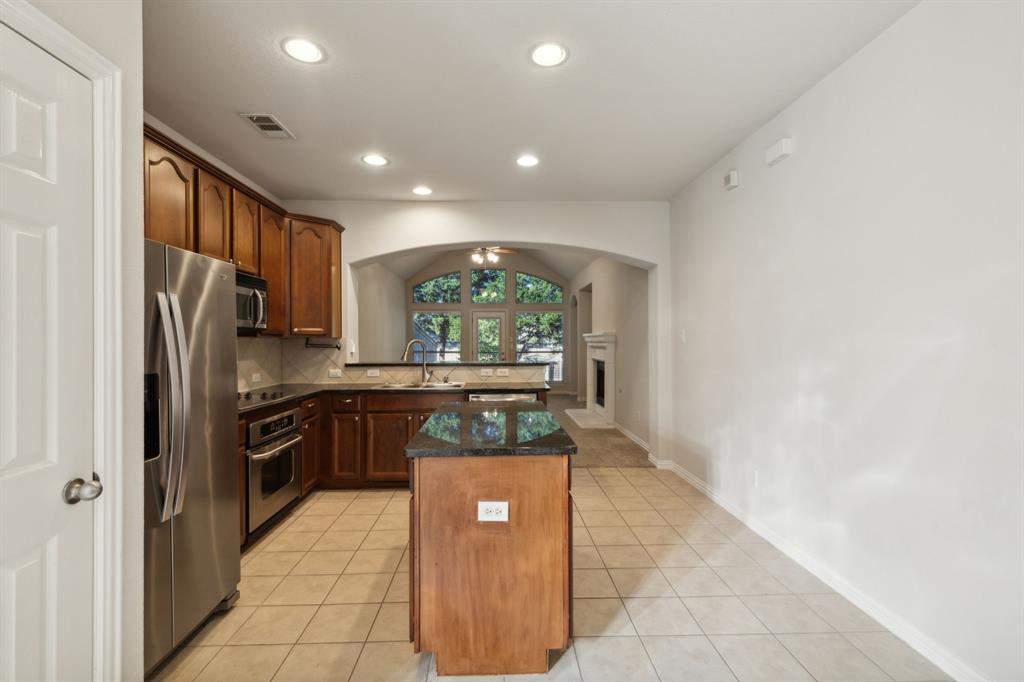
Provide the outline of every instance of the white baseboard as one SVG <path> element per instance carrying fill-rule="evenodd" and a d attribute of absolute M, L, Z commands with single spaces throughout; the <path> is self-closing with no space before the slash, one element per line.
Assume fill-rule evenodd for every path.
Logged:
<path fill-rule="evenodd" d="M 652 453 L 648 458 L 657 468 L 671 471 L 704 494 L 838 593 L 847 599 L 956 680 L 974 682 L 990 680 L 957 657 L 901 617 L 897 615 L 837 574 L 822 562 L 795 544 L 787 540 L 766 524 L 745 512 L 715 491 L 713 487 L 672 460 L 656 458 Z"/>
<path fill-rule="evenodd" d="M 649 445 L 641 438 L 621 425 L 616 423 L 615 428 L 628 438 L 634 442 L 649 453 L 647 458 L 651 459 L 650 449 Z"/>

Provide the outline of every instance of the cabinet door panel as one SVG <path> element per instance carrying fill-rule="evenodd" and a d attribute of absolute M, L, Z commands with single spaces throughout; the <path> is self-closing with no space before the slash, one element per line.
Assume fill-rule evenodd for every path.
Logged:
<path fill-rule="evenodd" d="M 359 414 L 331 414 L 331 427 L 330 452 L 324 454 L 322 458 L 322 475 L 329 482 L 339 482 L 356 480 L 360 478 L 361 441 L 361 423 Z"/>
<path fill-rule="evenodd" d="M 328 335 L 330 327 L 330 241 L 328 233 L 330 228 L 324 225 L 292 219 L 291 223 L 290 254 L 290 299 L 291 333 L 298 335 L 317 336 Z"/>
<path fill-rule="evenodd" d="M 231 260 L 231 189 L 229 185 L 203 170 L 200 170 L 198 188 L 198 224 L 196 249 L 199 254 L 223 260 Z"/>
<path fill-rule="evenodd" d="M 317 484 L 319 477 L 320 443 L 320 417 L 313 417 L 304 421 L 302 425 L 302 470 L 301 479 L 302 494 L 304 495 Z"/>
<path fill-rule="evenodd" d="M 263 333 L 274 334 L 286 334 L 288 329 L 288 250 L 289 242 L 286 218 L 265 206 L 260 206 L 259 260 L 260 264 L 260 276 L 267 280 L 268 294 L 268 318 L 267 327 Z"/>
<path fill-rule="evenodd" d="M 144 209 L 145 237 L 189 251 L 194 248 L 194 201 L 196 178 L 196 167 L 157 144 L 147 139 L 144 144 Z"/>
<path fill-rule="evenodd" d="M 408 466 L 404 448 L 418 428 L 418 415 L 414 413 L 378 413 L 367 415 L 367 463 L 366 480 L 408 481 Z"/>
<path fill-rule="evenodd" d="M 238 270 L 254 274 L 259 273 L 259 205 L 256 200 L 233 188 L 232 193 L 233 217 L 233 256 Z"/>

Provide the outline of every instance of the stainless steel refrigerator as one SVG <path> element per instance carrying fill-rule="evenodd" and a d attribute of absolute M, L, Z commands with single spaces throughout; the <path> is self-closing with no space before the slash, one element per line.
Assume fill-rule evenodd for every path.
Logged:
<path fill-rule="evenodd" d="M 145 244 L 145 555 L 144 580 L 144 661 L 147 672 L 161 661 L 216 609 L 230 607 L 236 598 L 240 575 L 235 298 L 235 267 L 228 263 L 147 240 Z"/>

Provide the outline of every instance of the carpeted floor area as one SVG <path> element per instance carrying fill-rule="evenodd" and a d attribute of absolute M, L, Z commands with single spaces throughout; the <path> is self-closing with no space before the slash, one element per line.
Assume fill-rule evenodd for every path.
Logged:
<path fill-rule="evenodd" d="M 578 409 L 586 407 L 585 403 L 576 400 L 574 396 L 566 395 L 549 395 L 549 408 L 579 447 L 579 453 L 573 459 L 573 467 L 651 467 L 646 451 L 616 429 L 581 429 L 565 413 L 565 409 Z"/>

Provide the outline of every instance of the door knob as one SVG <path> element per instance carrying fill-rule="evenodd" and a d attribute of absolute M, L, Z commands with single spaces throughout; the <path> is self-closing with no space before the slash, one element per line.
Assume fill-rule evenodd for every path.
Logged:
<path fill-rule="evenodd" d="M 67 482 L 63 489 L 63 499 L 68 504 L 76 504 L 81 501 L 91 501 L 99 497 L 103 491 L 103 486 L 99 480 L 95 480 L 87 482 L 80 478 L 76 478 Z"/>

